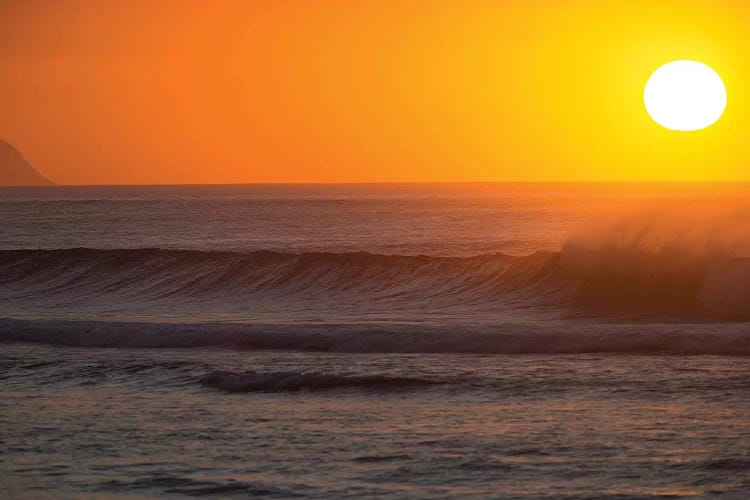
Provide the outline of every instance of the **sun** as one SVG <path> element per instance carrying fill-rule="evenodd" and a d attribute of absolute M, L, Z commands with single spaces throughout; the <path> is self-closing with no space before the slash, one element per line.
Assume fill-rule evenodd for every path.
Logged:
<path fill-rule="evenodd" d="M 652 74 L 645 87 L 644 98 L 646 108 L 653 121 L 668 129 L 678 131 L 694 131 L 703 129 L 712 125 L 720 119 L 724 112 L 727 104 L 727 91 L 719 74 L 707 65 L 700 62 L 685 60 L 678 60 L 663 65 Z"/>

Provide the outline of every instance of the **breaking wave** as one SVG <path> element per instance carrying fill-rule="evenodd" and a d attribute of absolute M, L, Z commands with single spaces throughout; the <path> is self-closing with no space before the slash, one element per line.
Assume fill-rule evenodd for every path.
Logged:
<path fill-rule="evenodd" d="M 539 252 L 522 258 L 498 254 L 469 257 L 446 257 L 321 253 L 179 251 L 159 249 L 109 250 L 85 249 L 0 251 L 0 315 L 21 318 L 91 319 L 102 318 L 155 321 L 340 321 L 376 316 L 379 321 L 425 320 L 448 315 L 459 321 L 481 318 L 489 322 L 559 318 L 577 316 L 639 320 L 743 320 L 750 316 L 750 259 L 695 254 L 669 249 L 653 253 L 627 248 L 603 248 L 592 250 L 570 245 L 558 253 Z"/>
<path fill-rule="evenodd" d="M 409 309 L 423 311 L 451 308 L 479 308 L 512 302 L 521 306 L 555 305 L 565 298 L 561 295 L 568 282 L 554 270 L 556 259 L 541 253 L 519 258 L 499 254 L 467 258 L 324 253 L 297 254 L 263 251 L 246 253 L 150 249 L 119 250 L 69 249 L 65 250 L 38 250 L 0 251 L 0 314 L 17 316 L 20 311 L 29 311 L 30 317 L 58 317 L 55 313 L 92 317 L 111 315 L 127 319 L 141 315 L 150 319 L 174 318 L 247 319 L 290 317 L 299 312 L 309 315 L 357 314 L 377 311 L 392 316 Z"/>

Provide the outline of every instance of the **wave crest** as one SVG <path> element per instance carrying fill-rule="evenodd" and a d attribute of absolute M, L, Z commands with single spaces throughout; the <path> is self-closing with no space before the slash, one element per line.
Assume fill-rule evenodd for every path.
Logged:
<path fill-rule="evenodd" d="M 424 321 L 433 318 L 487 322 L 558 319 L 572 315 L 647 320 L 744 320 L 750 317 L 750 259 L 669 251 L 646 252 L 639 249 L 612 247 L 587 249 L 570 244 L 560 253 L 539 252 L 522 258 L 498 254 L 468 257 L 401 256 L 368 254 L 251 252 L 247 253 L 167 250 L 160 249 L 108 250 L 85 249 L 0 251 L 0 315 L 28 318 L 91 319 L 104 317 L 125 320 L 198 322 L 207 320 L 280 322 L 299 321 L 343 322 L 368 320 L 389 321 Z"/>
<path fill-rule="evenodd" d="M 300 311 L 308 317 L 322 315 L 339 317 L 343 314 L 422 312 L 431 310 L 492 308 L 512 302 L 526 307 L 560 302 L 555 292 L 566 286 L 565 280 L 552 271 L 556 261 L 551 254 L 536 254 L 526 257 L 512 257 L 500 254 L 465 258 L 381 255 L 365 253 L 338 254 L 334 253 L 226 252 L 186 251 L 154 249 L 120 250 L 70 249 L 66 250 L 38 250 L 0 251 L 0 314 L 16 316 L 27 309 L 32 317 L 55 317 L 55 313 L 88 317 L 105 314 L 131 320 L 141 314 L 150 318 L 177 317 L 184 319 L 227 319 L 290 318 Z"/>

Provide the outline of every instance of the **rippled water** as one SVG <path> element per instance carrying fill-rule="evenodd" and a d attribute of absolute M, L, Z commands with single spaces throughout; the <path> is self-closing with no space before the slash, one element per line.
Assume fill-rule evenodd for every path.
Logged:
<path fill-rule="evenodd" d="M 504 498 L 642 498 L 727 493 L 721 498 L 744 498 L 750 487 L 750 360 L 744 358 L 592 355 L 564 356 L 369 355 L 211 350 L 105 350 L 16 345 L 3 347 L 0 395 L 3 455 L 0 467 L 6 492 L 32 497 L 201 495 L 350 497 L 387 496 L 395 498 L 477 496 Z M 435 382 L 429 385 L 337 387 L 296 390 L 269 387 L 260 392 L 232 393 L 200 384 L 200 378 L 216 369 L 268 373 L 282 370 L 293 373 L 322 372 L 344 376 L 385 375 Z"/>

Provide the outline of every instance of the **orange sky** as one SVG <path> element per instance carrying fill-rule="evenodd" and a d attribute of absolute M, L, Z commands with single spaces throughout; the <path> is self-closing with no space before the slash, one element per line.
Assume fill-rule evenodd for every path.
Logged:
<path fill-rule="evenodd" d="M 750 5 L 746 0 L 569 0 L 463 1 L 355 0 L 87 0 L 0 0 L 0 136 L 17 146 L 40 171 L 57 182 L 83 184 L 553 180 L 711 180 L 750 179 Z M 695 59 L 707 63 L 723 75 L 730 99 L 725 116 L 714 127 L 691 133 L 667 131 L 651 121 L 642 104 L 642 88 L 653 69 L 673 59 Z"/>

